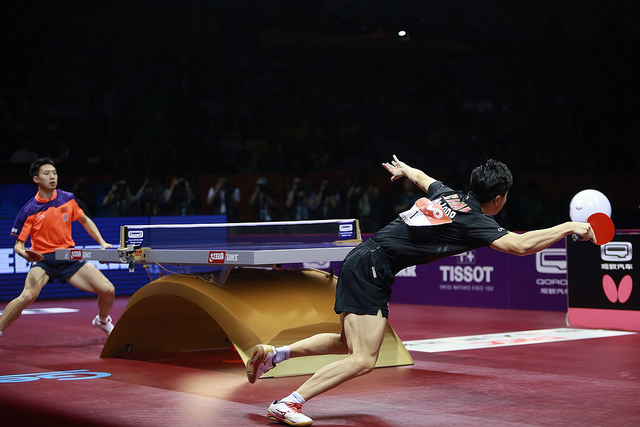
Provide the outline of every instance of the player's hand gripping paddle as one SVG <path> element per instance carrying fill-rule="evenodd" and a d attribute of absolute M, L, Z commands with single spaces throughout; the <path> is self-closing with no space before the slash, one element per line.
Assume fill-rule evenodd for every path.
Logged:
<path fill-rule="evenodd" d="M 590 224 L 596 238 L 596 245 L 602 245 L 611 241 L 615 235 L 615 227 L 610 217 L 606 213 L 598 212 L 589 216 L 586 222 Z M 578 236 L 574 234 L 573 237 L 573 241 L 578 240 Z"/>
<path fill-rule="evenodd" d="M 29 255 L 30 259 L 30 261 L 36 261 L 34 262 L 40 261 L 45 258 L 44 257 L 44 256 L 38 252 L 33 250 L 25 250 L 25 252 Z"/>

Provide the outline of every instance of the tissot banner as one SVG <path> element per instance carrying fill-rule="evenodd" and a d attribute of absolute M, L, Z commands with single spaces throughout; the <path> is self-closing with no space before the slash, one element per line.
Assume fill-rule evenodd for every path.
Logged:
<path fill-rule="evenodd" d="M 565 242 L 561 241 L 538 254 L 522 257 L 505 254 L 488 248 L 480 248 L 433 263 L 409 268 L 400 272 L 393 287 L 392 302 L 403 303 L 462 306 L 565 311 L 567 307 L 567 268 Z"/>
<path fill-rule="evenodd" d="M 402 303 L 565 311 L 568 307 L 611 310 L 623 310 L 640 314 L 640 292 L 634 289 L 640 282 L 639 264 L 640 232 L 618 232 L 610 244 L 599 246 L 586 242 L 562 241 L 534 255 L 520 257 L 509 255 L 487 248 L 480 248 L 430 264 L 408 268 L 397 275 L 392 294 L 392 302 Z"/>

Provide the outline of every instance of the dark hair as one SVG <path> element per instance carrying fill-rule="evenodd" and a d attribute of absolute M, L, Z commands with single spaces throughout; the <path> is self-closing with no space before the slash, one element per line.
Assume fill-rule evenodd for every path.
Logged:
<path fill-rule="evenodd" d="M 469 188 L 471 192 L 482 204 L 493 199 L 497 196 L 506 194 L 512 184 L 513 180 L 511 172 L 505 164 L 499 161 L 492 159 L 488 159 L 484 164 L 477 167 L 471 173 Z"/>
<path fill-rule="evenodd" d="M 49 164 L 55 167 L 55 165 L 54 161 L 49 158 L 45 157 L 44 158 L 40 158 L 31 163 L 29 171 L 31 177 L 34 177 L 39 175 L 39 171 L 42 166 L 48 164 Z"/>

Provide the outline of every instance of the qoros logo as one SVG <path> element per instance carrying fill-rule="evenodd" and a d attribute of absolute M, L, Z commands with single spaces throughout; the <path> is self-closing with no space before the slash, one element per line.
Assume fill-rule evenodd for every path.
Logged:
<path fill-rule="evenodd" d="M 127 240 L 129 244 L 138 245 L 142 245 L 144 238 L 144 231 L 142 230 L 128 230 L 127 233 Z"/>
<path fill-rule="evenodd" d="M 70 260 L 82 260 L 83 254 L 83 250 L 79 249 L 73 249 L 71 250 L 70 251 Z"/>
<path fill-rule="evenodd" d="M 617 262 L 628 262 L 632 261 L 633 255 L 633 247 L 631 242 L 618 241 L 612 242 L 600 246 L 600 251 L 602 261 Z"/>
<path fill-rule="evenodd" d="M 543 274 L 559 274 L 566 275 L 567 271 L 567 262 L 566 249 L 562 248 L 548 248 L 536 253 L 536 272 Z"/>
<path fill-rule="evenodd" d="M 353 239 L 355 238 L 353 225 L 352 223 L 347 223 L 349 224 L 339 224 L 339 238 L 342 239 Z"/>
<path fill-rule="evenodd" d="M 224 251 L 210 251 L 209 254 L 208 259 L 208 263 L 224 263 L 225 261 L 226 256 L 226 252 Z"/>
<path fill-rule="evenodd" d="M 631 242 L 615 241 L 600 246 L 600 259 L 603 261 L 600 266 L 601 270 L 606 271 L 629 271 L 633 270 L 633 246 Z"/>
<path fill-rule="evenodd" d="M 541 294 L 546 295 L 566 295 L 568 283 L 567 276 L 567 256 L 565 248 L 547 248 L 535 254 L 536 263 L 535 267 L 538 274 L 548 276 L 537 276 L 535 280 Z M 555 277 L 547 277 L 552 274 Z"/>
<path fill-rule="evenodd" d="M 129 230 L 128 233 L 128 238 L 131 239 L 142 239 L 144 236 L 144 231 L 142 230 Z"/>

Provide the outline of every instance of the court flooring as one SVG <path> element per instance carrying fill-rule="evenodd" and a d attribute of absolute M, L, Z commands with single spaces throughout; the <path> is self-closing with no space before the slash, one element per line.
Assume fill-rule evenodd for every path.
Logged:
<path fill-rule="evenodd" d="M 411 366 L 380 368 L 312 400 L 305 405 L 305 413 L 314 419 L 314 426 L 584 426 L 640 425 L 640 335 L 634 334 L 601 338 L 548 342 L 541 338 L 532 338 L 527 345 L 498 345 L 503 344 L 524 344 L 513 332 L 565 328 L 565 313 L 555 312 L 425 306 L 394 304 L 391 308 L 390 323 L 403 341 L 456 337 L 466 337 L 467 342 L 487 341 L 481 348 L 433 352 L 411 351 L 415 364 Z M 154 361 L 146 361 L 98 357 L 107 337 L 89 324 L 95 313 L 95 302 L 91 299 L 40 301 L 33 306 L 34 314 L 24 314 L 0 339 L 0 421 L 1 425 L 94 426 L 260 426 L 277 425 L 264 416 L 270 400 L 285 397 L 308 376 L 258 380 L 254 385 L 247 383 L 242 362 L 233 351 L 201 352 L 155 355 Z M 503 339 L 467 338 L 471 335 L 508 333 Z M 118 298 L 113 313 L 116 320 L 126 304 L 127 298 Z M 73 312 L 49 313 L 41 309 L 54 307 L 78 310 Z"/>

